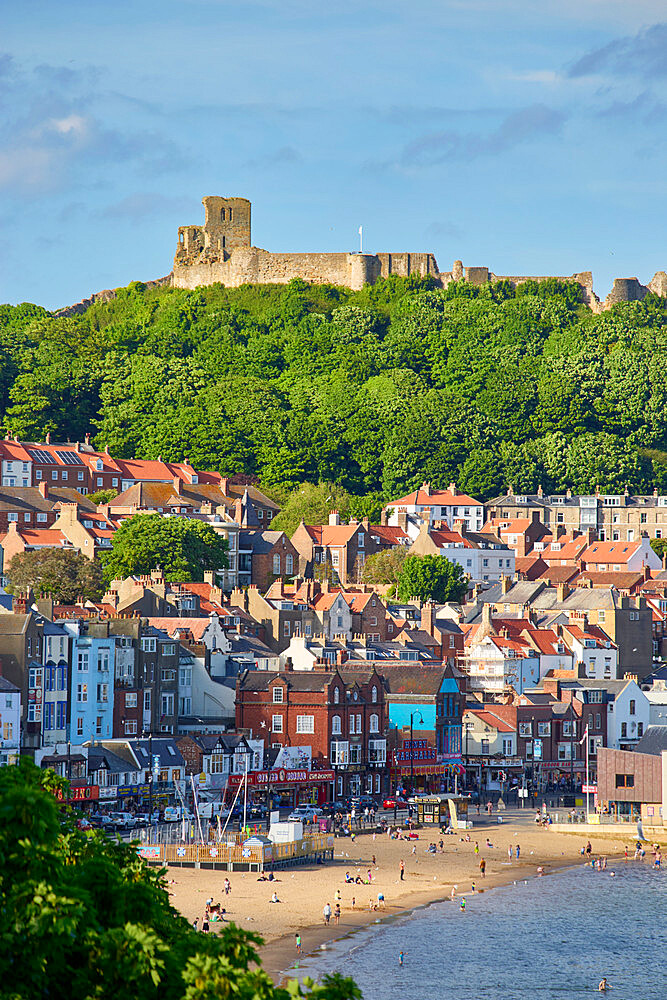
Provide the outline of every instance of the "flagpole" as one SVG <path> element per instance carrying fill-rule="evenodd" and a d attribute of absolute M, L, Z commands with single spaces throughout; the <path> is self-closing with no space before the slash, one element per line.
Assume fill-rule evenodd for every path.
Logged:
<path fill-rule="evenodd" d="M 586 821 L 589 822 L 589 801 L 590 789 L 589 766 L 589 749 L 588 728 L 587 724 L 585 733 L 586 741 L 586 789 L 587 787 L 586 796 Z"/>
<path fill-rule="evenodd" d="M 358 231 L 360 239 L 360 253 L 363 253 L 363 226 L 360 226 Z"/>

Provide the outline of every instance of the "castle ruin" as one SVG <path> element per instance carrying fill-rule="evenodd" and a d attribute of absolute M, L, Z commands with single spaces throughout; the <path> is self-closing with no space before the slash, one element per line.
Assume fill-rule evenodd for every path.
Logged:
<path fill-rule="evenodd" d="M 173 270 L 173 287 L 190 289 L 219 282 L 225 286 L 236 287 L 246 283 L 286 283 L 295 278 L 314 283 L 329 283 L 357 290 L 389 275 L 432 275 L 437 285 L 444 288 L 453 281 L 463 280 L 478 285 L 505 279 L 515 286 L 526 281 L 543 281 L 552 276 L 497 275 L 485 267 L 464 267 L 461 261 L 455 261 L 450 272 L 440 272 L 434 255 L 428 252 L 342 253 L 276 253 L 252 246 L 251 237 L 251 203 L 248 199 L 207 196 L 202 199 L 205 210 L 204 226 L 180 226 Z M 636 278 L 615 279 L 613 288 L 603 304 L 595 294 L 591 271 L 584 271 L 566 276 L 555 276 L 558 280 L 578 283 L 582 288 L 584 301 L 596 312 L 620 302 L 640 300 L 650 291 L 667 297 L 667 273 L 658 271 L 646 287 Z"/>

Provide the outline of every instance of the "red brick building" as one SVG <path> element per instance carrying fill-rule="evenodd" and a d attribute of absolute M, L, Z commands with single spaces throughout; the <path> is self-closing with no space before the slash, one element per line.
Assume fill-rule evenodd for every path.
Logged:
<path fill-rule="evenodd" d="M 237 679 L 236 700 L 236 730 L 249 732 L 252 737 L 266 739 L 266 745 L 275 748 L 286 746 L 311 746 L 314 767 L 334 769 L 336 775 L 334 797 L 367 793 L 380 794 L 386 789 L 386 731 L 385 682 L 373 667 L 357 669 L 323 667 L 310 671 L 293 671 L 290 660 L 284 672 L 246 671 Z"/>

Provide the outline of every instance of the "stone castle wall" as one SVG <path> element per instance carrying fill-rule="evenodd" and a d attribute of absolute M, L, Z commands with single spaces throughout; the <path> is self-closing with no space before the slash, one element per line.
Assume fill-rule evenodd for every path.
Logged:
<path fill-rule="evenodd" d="M 613 289 L 602 304 L 593 289 L 592 272 L 585 271 L 566 276 L 497 275 L 485 267 L 464 267 L 460 260 L 454 261 L 451 272 L 440 272 L 434 255 L 428 252 L 370 253 L 274 253 L 251 245 L 251 205 L 247 199 L 208 196 L 203 199 L 205 210 L 205 226 L 188 226 L 179 228 L 177 249 L 174 261 L 173 282 L 174 287 L 191 289 L 218 282 L 231 288 L 247 283 L 286 283 L 297 277 L 311 283 L 327 283 L 358 289 L 388 275 L 432 275 L 439 286 L 445 287 L 453 281 L 462 280 L 480 286 L 493 281 L 508 281 L 514 286 L 530 281 L 540 282 L 553 279 L 581 285 L 584 302 L 596 312 L 620 302 L 642 300 L 649 291 L 667 297 L 667 274 L 658 271 L 647 287 L 636 278 L 616 279 Z"/>

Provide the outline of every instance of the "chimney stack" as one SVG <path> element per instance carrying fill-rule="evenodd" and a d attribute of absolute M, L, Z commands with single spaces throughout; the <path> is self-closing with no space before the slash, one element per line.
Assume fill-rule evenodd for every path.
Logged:
<path fill-rule="evenodd" d="M 43 480 L 39 482 L 38 488 L 41 496 L 46 499 L 48 496 L 48 486 L 47 482 Z"/>
<path fill-rule="evenodd" d="M 334 510 L 329 513 L 328 522 L 329 526 L 337 526 L 341 524 L 340 515 L 338 511 Z"/>

